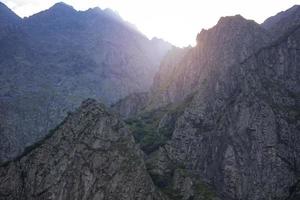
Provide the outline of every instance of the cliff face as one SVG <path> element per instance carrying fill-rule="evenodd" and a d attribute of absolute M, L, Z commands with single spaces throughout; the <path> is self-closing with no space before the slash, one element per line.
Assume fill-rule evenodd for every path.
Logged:
<path fill-rule="evenodd" d="M 85 99 L 89 97 L 99 99 L 106 104 L 111 104 L 132 93 L 145 91 L 149 89 L 161 58 L 172 45 L 157 39 L 149 40 L 130 24 L 111 11 L 96 8 L 78 12 L 70 6 L 62 3 L 58 3 L 49 9 L 22 20 L 5 6 L 0 5 L 0 27 L 5 26 L 0 32 L 0 64 L 1 68 L 0 79 L 0 138 L 0 163 L 17 155 L 27 146 L 31 144 L 57 125 L 66 116 L 67 112 L 74 109 Z"/>
<path fill-rule="evenodd" d="M 275 39 L 276 39 L 293 27 L 299 25 L 300 23 L 300 6 L 298 5 L 296 5 L 285 11 L 283 11 L 279 13 L 274 16 L 267 19 L 261 24 L 261 26 L 270 32 Z"/>
<path fill-rule="evenodd" d="M 255 54 L 241 64 L 235 65 L 227 72 L 222 74 L 216 81 L 209 82 L 205 89 L 195 95 L 193 101 L 187 106 L 183 115 L 178 118 L 170 143 L 166 146 L 169 157 L 184 165 L 187 169 L 196 171 L 216 186 L 217 190 L 222 192 L 232 199 L 283 199 L 289 196 L 289 190 L 299 179 L 300 150 L 299 141 L 299 106 L 299 49 L 299 27 L 295 32 L 288 36 L 285 40 L 266 48 Z"/>
<path fill-rule="evenodd" d="M 162 62 L 161 70 L 161 74 L 155 75 L 160 78 L 159 82 L 155 82 L 152 88 L 153 93 L 151 95 L 151 108 L 155 107 L 181 101 L 189 95 L 196 91 L 201 84 L 207 82 L 208 77 L 218 76 L 222 72 L 227 70 L 232 65 L 245 59 L 270 41 L 269 35 L 266 31 L 253 21 L 249 21 L 238 15 L 237 16 L 221 18 L 216 26 L 208 30 L 202 30 L 200 34 L 198 34 L 197 39 L 198 43 L 196 47 L 189 50 L 182 55 L 183 59 L 174 60 L 171 62 Z M 170 71 L 162 70 L 165 68 L 169 68 Z M 170 65 L 173 67 L 168 67 Z"/>
<path fill-rule="evenodd" d="M 217 26 L 198 35 L 198 44 L 181 58 L 176 64 L 163 63 L 160 73 L 165 66 L 171 66 L 172 75 L 161 74 L 157 75 L 168 86 L 163 90 L 153 90 L 158 91 L 150 102 L 150 109 L 156 106 L 162 108 L 161 105 L 179 105 L 180 111 L 175 120 L 175 126 L 171 133 L 171 138 L 157 150 L 149 155 L 147 162 L 148 169 L 156 184 L 165 189 L 179 195 L 181 199 L 195 198 L 202 184 L 199 180 L 203 181 L 206 186 L 205 190 L 210 199 L 214 199 L 216 195 L 226 199 L 256 200 L 261 199 L 295 199 L 299 197 L 300 148 L 299 144 L 300 102 L 300 68 L 299 64 L 300 54 L 300 27 L 291 23 L 284 33 L 275 38 L 254 22 L 248 21 L 238 16 L 221 19 Z M 174 107 L 166 113 L 174 113 Z M 163 83 L 153 83 L 158 86 Z"/>
<path fill-rule="evenodd" d="M 298 6 L 277 17 L 269 20 L 267 28 L 238 16 L 221 18 L 216 26 L 208 30 L 203 30 L 198 34 L 196 47 L 183 49 L 173 48 L 163 60 L 159 71 L 149 93 L 135 93 L 116 103 L 111 107 L 126 119 L 126 125 L 94 101 L 88 100 L 39 143 L 26 149 L 25 153 L 13 161 L 7 162 L 0 167 L 0 199 L 132 199 L 231 200 L 298 200 L 300 191 L 300 47 L 300 25 L 298 25 Z M 57 38 L 73 48 L 74 43 L 70 43 L 61 36 L 63 28 L 56 20 L 47 25 L 60 31 L 47 33 L 43 28 L 32 32 L 41 38 Z M 27 44 L 19 33 L 8 36 L 23 42 L 18 49 L 9 48 L 7 52 L 17 52 L 17 58 L 35 55 L 34 51 L 23 51 Z M 76 12 L 71 8 L 59 5 L 50 16 L 65 15 Z M 7 120 L 12 106 L 0 106 L 3 120 Z M 67 72 L 80 77 L 86 69 L 76 66 Z M 31 31 L 36 23 L 44 27 L 36 17 L 36 22 L 27 22 L 27 28 Z M 82 25 L 80 21 L 68 18 L 79 27 L 66 30 L 73 33 Z M 10 99 L 14 90 L 6 89 L 6 98 Z M 0 129 L 7 131 L 6 137 L 10 132 L 2 122 Z M 110 25 L 104 20 L 101 24 L 109 30 Z M 49 46 L 49 51 L 58 46 L 59 42 Z M 44 12 L 41 16 L 48 18 L 50 12 Z M 21 103 L 33 102 L 22 98 Z M 67 64 L 65 57 L 57 57 Z M 104 39 L 114 36 L 103 34 Z M 159 46 L 156 39 L 150 42 Z M 32 130 L 42 127 L 33 125 Z M 73 64 L 82 64 L 76 59 Z M 0 141 L 5 146 L 8 140 Z M 92 66 L 89 72 L 95 74 Z M 120 20 L 117 16 L 113 16 L 114 20 Z M 24 130 L 22 126 L 15 130 Z M 15 54 L 7 53 L 8 57 Z M 105 50 L 110 48 L 105 44 Z M 109 59 L 113 64 L 115 59 Z"/>
<path fill-rule="evenodd" d="M 144 110 L 146 105 L 147 105 L 148 99 L 148 93 L 133 93 L 124 98 L 120 100 L 116 103 L 111 106 L 112 110 L 113 110 L 125 119 L 128 118 L 135 116 L 141 111 Z"/>
<path fill-rule="evenodd" d="M 131 134 L 121 121 L 107 111 L 102 105 L 97 103 L 93 100 L 87 100 L 82 103 L 81 107 L 71 114 L 54 130 L 42 141 L 29 149 L 20 157 L 0 167 L 0 199 L 6 200 L 25 199 L 81 199 L 125 199 L 129 200 L 136 199 L 164 199 L 154 186 L 150 177 L 147 173 L 141 152 L 135 144 Z"/>

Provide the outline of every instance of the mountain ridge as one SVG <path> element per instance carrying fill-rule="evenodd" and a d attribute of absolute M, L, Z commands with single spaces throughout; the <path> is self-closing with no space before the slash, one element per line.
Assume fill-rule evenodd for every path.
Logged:
<path fill-rule="evenodd" d="M 151 86 L 153 76 L 158 68 L 159 62 L 171 46 L 168 42 L 161 46 L 154 43 L 126 22 L 122 20 L 117 20 L 104 12 L 95 12 L 91 10 L 83 11 L 77 11 L 65 4 L 57 4 L 53 7 L 22 20 L 16 28 L 5 29 L 0 35 L 0 41 L 1 49 L 0 54 L 2 71 L 0 75 L 2 86 L 0 92 L 1 128 L 0 135 L 8 142 L 0 141 L 0 160 L 6 160 L 20 153 L 24 147 L 29 145 L 48 131 L 56 126 L 66 115 L 68 110 L 72 110 L 78 106 L 80 102 L 89 97 L 100 100 L 108 105 L 131 93 L 144 91 Z"/>

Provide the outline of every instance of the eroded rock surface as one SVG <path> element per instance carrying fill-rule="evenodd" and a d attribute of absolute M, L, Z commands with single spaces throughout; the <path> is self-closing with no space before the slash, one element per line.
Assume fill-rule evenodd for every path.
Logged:
<path fill-rule="evenodd" d="M 49 199 L 62 200 L 67 199 L 82 200 L 87 199 L 102 200 L 114 200 L 118 199 L 129 200 L 136 199 L 145 200 L 164 199 L 156 189 L 150 177 L 147 173 L 140 151 L 135 144 L 132 135 L 120 120 L 106 110 L 103 105 L 99 104 L 93 100 L 87 100 L 82 103 L 81 107 L 71 114 L 49 135 L 42 141 L 30 149 L 14 161 L 8 163 L 0 167 L 0 199 L 6 200 L 39 199 Z"/>
<path fill-rule="evenodd" d="M 169 86 L 157 95 L 158 105 L 165 104 L 164 99 L 169 99 L 169 103 L 183 102 L 187 95 L 191 100 L 181 106 L 182 114 L 177 118 L 175 128 L 169 141 L 156 152 L 152 153 L 147 161 L 150 174 L 157 179 L 158 185 L 163 183 L 162 187 L 166 189 L 173 188 L 182 188 L 175 194 L 181 194 L 181 198 L 195 193 L 193 178 L 199 176 L 206 186 L 211 186 L 217 195 L 223 199 L 239 199 L 248 200 L 271 199 L 295 199 L 299 198 L 300 142 L 300 117 L 300 65 L 300 27 L 293 24 L 275 42 L 271 34 L 267 33 L 258 25 L 239 16 L 221 19 L 217 26 L 209 30 L 202 31 L 198 36 L 198 45 L 187 53 L 178 64 L 176 73 L 167 80 Z"/>

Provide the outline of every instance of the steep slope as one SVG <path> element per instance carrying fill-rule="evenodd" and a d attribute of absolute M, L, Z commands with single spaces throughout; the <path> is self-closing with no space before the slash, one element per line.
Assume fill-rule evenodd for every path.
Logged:
<path fill-rule="evenodd" d="M 140 151 L 135 144 L 132 135 L 116 117 L 108 113 L 102 105 L 93 100 L 87 100 L 82 103 L 81 107 L 71 114 L 54 130 L 42 141 L 29 149 L 21 156 L 14 161 L 8 163 L 0 167 L 0 199 L 11 200 L 20 199 L 82 199 L 121 199 L 125 200 L 140 199 L 164 199 L 155 188 L 146 170 L 142 156 Z"/>
<path fill-rule="evenodd" d="M 267 19 L 261 24 L 263 28 L 264 28 L 274 35 L 273 36 L 275 39 L 278 38 L 292 27 L 296 26 L 300 24 L 300 6 L 298 5 L 296 5 L 285 11 L 283 11 L 279 13 L 274 16 Z"/>
<path fill-rule="evenodd" d="M 19 17 L 4 4 L 0 2 L 0 28 L 2 29 L 6 27 L 11 25 L 15 25 L 18 24 L 21 20 L 21 18 Z M 2 31 L 4 30 L 0 30 Z"/>
<path fill-rule="evenodd" d="M 254 21 L 247 20 L 238 14 L 237 16 L 227 17 L 221 18 L 216 26 L 208 30 L 202 30 L 200 34 L 197 37 L 197 46 L 181 56 L 184 58 L 172 62 L 172 70 L 162 74 L 157 75 L 160 79 L 159 83 L 154 82 L 154 88 L 152 88 L 152 98 L 148 107 L 153 108 L 175 102 L 181 101 L 196 90 L 200 84 L 205 83 L 206 78 L 217 76 L 221 71 L 225 71 L 232 65 L 245 59 L 260 48 L 268 43 L 270 39 L 269 34 Z M 170 65 L 169 62 L 162 62 L 162 65 Z M 161 66 L 161 69 L 170 67 Z"/>
<path fill-rule="evenodd" d="M 215 199 L 218 195 L 222 199 L 241 199 L 245 200 L 268 199 L 297 199 L 299 195 L 299 168 L 300 148 L 299 144 L 300 102 L 299 45 L 300 27 L 292 23 L 283 31 L 278 39 L 254 22 L 246 20 L 239 16 L 222 18 L 216 26 L 211 29 L 202 31 L 197 37 L 198 43 L 196 47 L 185 51 L 179 49 L 171 51 L 163 61 L 149 95 L 150 101 L 144 110 L 138 116 L 127 120 L 143 150 L 148 154 L 147 161 L 147 168 L 156 185 L 172 198 L 182 199 L 197 198 L 199 190 L 209 199 Z M 163 127 L 168 127 L 167 132 L 159 130 Z M 151 141 L 154 134 L 157 139 Z M 148 131 L 149 127 L 157 130 Z"/>
<path fill-rule="evenodd" d="M 0 137 L 0 161 L 9 159 L 20 153 L 24 147 L 31 144 L 58 124 L 65 116 L 68 110 L 72 110 L 79 105 L 82 100 L 89 97 L 101 100 L 108 105 L 131 93 L 147 91 L 150 86 L 161 59 L 171 45 L 160 40 L 156 42 L 149 40 L 131 25 L 123 20 L 116 14 L 111 11 L 98 8 L 90 9 L 86 11 L 77 11 L 70 6 L 59 2 L 49 9 L 22 20 L 16 28 L 7 30 L 0 38 L 0 49 L 1 67 L 0 80 L 1 84 L 0 95 Z"/>
<path fill-rule="evenodd" d="M 168 142 L 151 155 L 147 161 L 149 170 L 157 185 L 163 188 L 177 192 L 184 199 L 192 198 L 197 189 L 197 181 L 201 180 L 212 187 L 224 199 L 240 199 L 247 200 L 270 199 L 297 199 L 298 195 L 300 156 L 299 136 L 300 112 L 300 61 L 300 26 L 292 27 L 277 40 L 268 44 L 269 38 L 257 24 L 243 20 L 239 17 L 221 19 L 217 26 L 207 31 L 202 31 L 198 37 L 198 45 L 187 53 L 178 64 L 178 71 L 169 81 L 167 89 L 169 101 L 181 104 L 181 115 L 177 117 L 174 129 Z M 178 182 L 178 170 L 184 170 L 185 181 L 189 181 L 190 185 L 185 187 L 179 187 L 182 182 Z M 151 102 L 150 108 L 156 105 L 163 105 L 159 101 L 163 97 L 156 99 L 158 104 Z M 189 100 L 180 100 L 189 93 Z"/>
<path fill-rule="evenodd" d="M 133 93 L 122 99 L 117 102 L 111 106 L 112 110 L 113 110 L 117 113 L 122 117 L 126 119 L 132 117 L 136 115 L 141 111 L 144 110 L 147 104 L 148 100 L 148 93 Z"/>
<path fill-rule="evenodd" d="M 197 170 L 202 176 L 211 181 L 218 189 L 233 199 L 285 199 L 289 194 L 289 190 L 297 181 L 299 174 L 300 153 L 299 146 L 299 51 L 288 44 L 288 40 L 299 46 L 299 30 L 289 37 L 285 41 L 265 49 L 252 57 L 241 65 L 237 65 L 215 82 L 209 82 L 209 86 L 195 96 L 193 101 L 186 109 L 184 113 L 178 120 L 168 150 L 172 158 L 185 165 L 188 169 Z"/>

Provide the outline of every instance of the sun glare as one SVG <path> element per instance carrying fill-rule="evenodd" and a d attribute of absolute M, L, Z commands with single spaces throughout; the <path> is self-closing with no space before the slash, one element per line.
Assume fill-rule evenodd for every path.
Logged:
<path fill-rule="evenodd" d="M 151 39 L 154 36 L 164 39 L 176 45 L 181 47 L 195 44 L 196 34 L 203 28 L 209 28 L 216 24 L 218 20 L 221 16 L 240 14 L 246 18 L 254 20 L 259 23 L 263 22 L 268 17 L 274 15 L 278 12 L 287 9 L 293 5 L 299 4 L 299 0 L 286 0 L 282 1 L 266 0 L 254 0 L 250 1 L 232 0 L 223 1 L 215 0 L 162 0 L 153 0 L 149 1 L 135 0 L 84 0 L 64 0 L 64 2 L 73 6 L 79 10 L 85 10 L 92 7 L 109 8 L 116 11 L 126 20 L 136 25 L 138 29 Z M 45 9 L 57 2 L 63 0 L 47 0 L 43 1 L 37 0 L 3 0 L 6 4 L 21 16 L 28 16 Z"/>

